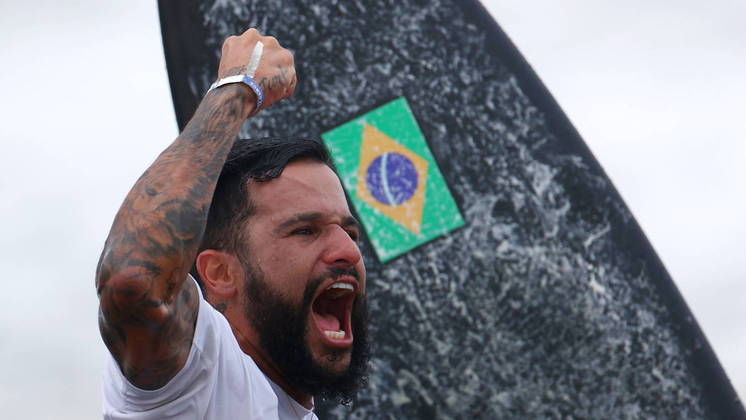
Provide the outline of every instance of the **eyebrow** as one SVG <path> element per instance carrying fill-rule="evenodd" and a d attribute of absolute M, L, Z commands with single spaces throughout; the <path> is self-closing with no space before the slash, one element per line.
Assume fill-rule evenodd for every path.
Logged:
<path fill-rule="evenodd" d="M 326 217 L 321 212 L 308 212 L 294 215 L 279 224 L 274 230 L 276 234 L 294 225 L 301 223 L 315 222 Z M 341 224 L 344 227 L 353 227 L 360 230 L 360 223 L 352 215 L 343 216 Z"/>

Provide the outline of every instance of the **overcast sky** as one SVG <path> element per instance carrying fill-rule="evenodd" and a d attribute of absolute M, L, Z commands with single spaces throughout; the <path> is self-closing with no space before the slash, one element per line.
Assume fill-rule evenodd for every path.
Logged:
<path fill-rule="evenodd" d="M 100 379 L 105 349 L 97 333 L 94 272 L 97 259 L 117 208 L 136 178 L 177 134 L 164 60 L 155 2 L 36 1 L 32 4 L 0 0 L 0 117 L 2 121 L 0 163 L 0 267 L 5 277 L 0 303 L 0 412 L 8 419 L 100 418 Z M 711 343 L 740 395 L 746 397 L 746 268 L 744 264 L 746 228 L 746 74 L 746 3 L 734 1 L 548 1 L 495 0 L 485 3 L 566 112 L 614 182 L 664 262 Z"/>

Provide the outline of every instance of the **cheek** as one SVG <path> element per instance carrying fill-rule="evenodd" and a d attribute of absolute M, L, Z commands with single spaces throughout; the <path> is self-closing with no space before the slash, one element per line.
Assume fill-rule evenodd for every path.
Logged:
<path fill-rule="evenodd" d="M 279 247 L 267 259 L 263 265 L 266 274 L 281 292 L 296 302 L 303 298 L 306 286 L 313 276 L 314 260 L 300 253 L 293 247 Z"/>
<path fill-rule="evenodd" d="M 362 289 L 365 290 L 365 289 L 367 282 L 367 275 L 365 266 L 363 261 L 361 257 L 360 263 L 356 267 L 358 272 L 360 276 L 360 281 Z"/>

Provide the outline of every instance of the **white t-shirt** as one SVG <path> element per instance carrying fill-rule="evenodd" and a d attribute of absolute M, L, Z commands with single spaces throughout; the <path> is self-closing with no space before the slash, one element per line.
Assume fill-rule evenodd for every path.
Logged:
<path fill-rule="evenodd" d="M 103 381 L 103 413 L 105 419 L 185 419 L 244 420 L 290 419 L 319 420 L 313 412 L 300 405 L 262 373 L 253 360 L 241 350 L 225 317 L 214 309 L 202 296 L 200 290 L 200 301 L 195 332 L 188 358 L 183 368 L 162 388 L 155 390 L 143 390 L 131 384 L 122 374 L 116 361 L 109 354 L 106 364 Z"/>

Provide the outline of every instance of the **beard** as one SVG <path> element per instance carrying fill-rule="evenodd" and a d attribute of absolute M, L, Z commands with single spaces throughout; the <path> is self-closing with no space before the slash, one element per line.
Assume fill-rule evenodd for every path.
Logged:
<path fill-rule="evenodd" d="M 325 279 L 338 277 L 343 274 L 358 278 L 357 272 L 353 269 L 332 268 L 322 275 L 310 281 L 306 287 L 302 304 L 298 307 L 278 293 L 270 289 L 265 275 L 259 267 L 247 262 L 244 267 L 246 273 L 245 296 L 246 300 L 245 315 L 257 331 L 260 345 L 266 352 L 287 382 L 305 393 L 330 401 L 337 401 L 342 404 L 349 404 L 357 391 L 367 382 L 367 370 L 369 354 L 367 335 L 367 302 L 364 295 L 356 297 L 352 309 L 351 329 L 354 339 L 348 368 L 342 375 L 334 375 L 315 362 L 308 345 L 307 338 L 312 300 L 317 288 Z M 330 354 L 329 361 L 339 360 L 348 350 L 339 348 Z"/>

